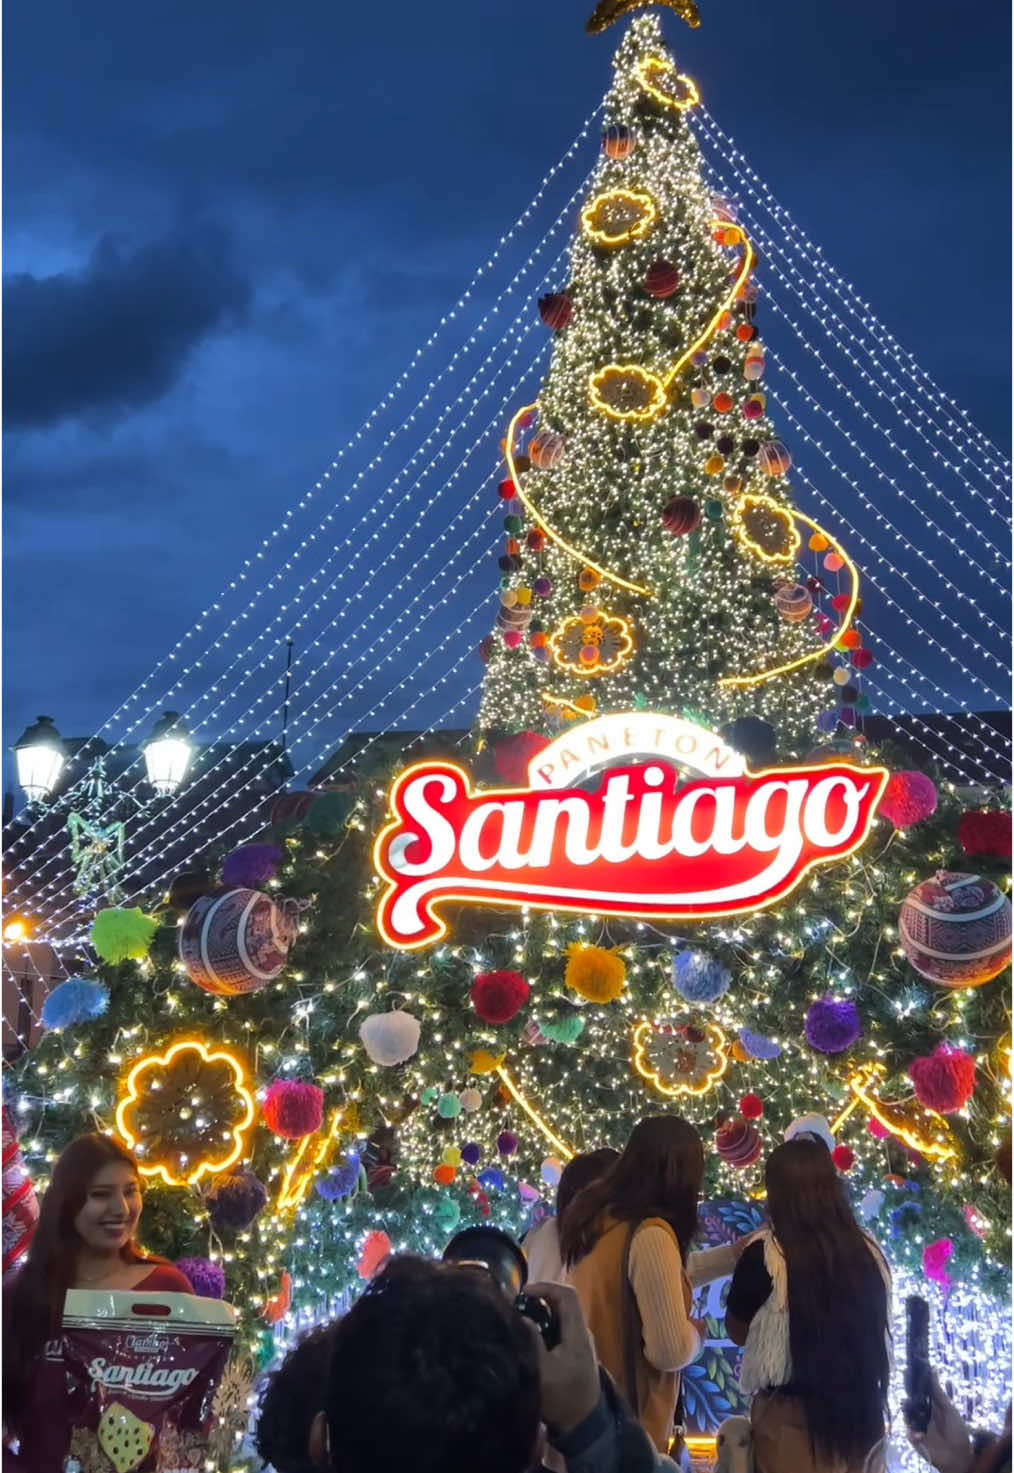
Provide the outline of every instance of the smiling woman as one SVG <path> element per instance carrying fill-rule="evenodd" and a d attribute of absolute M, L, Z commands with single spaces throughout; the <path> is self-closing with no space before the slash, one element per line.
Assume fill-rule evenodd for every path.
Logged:
<path fill-rule="evenodd" d="M 3 1298 L 3 1411 L 5 1436 L 17 1437 L 31 1467 L 30 1440 L 47 1425 L 43 1407 L 36 1404 L 40 1370 L 45 1344 L 60 1328 L 65 1295 L 69 1289 L 108 1290 L 136 1289 L 192 1293 L 188 1278 L 163 1260 L 147 1257 L 135 1241 L 143 1205 L 141 1177 L 134 1157 L 114 1139 L 96 1133 L 78 1137 L 61 1153 L 42 1201 L 38 1226 L 27 1261 Z"/>

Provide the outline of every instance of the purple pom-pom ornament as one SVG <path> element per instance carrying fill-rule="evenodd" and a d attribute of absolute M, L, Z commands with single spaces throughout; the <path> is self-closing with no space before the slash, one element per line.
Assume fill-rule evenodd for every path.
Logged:
<path fill-rule="evenodd" d="M 482 1157 L 482 1151 L 480 1145 L 474 1142 L 469 1142 L 461 1148 L 461 1157 L 463 1162 L 468 1165 L 473 1167 L 481 1161 Z"/>
<path fill-rule="evenodd" d="M 519 1143 L 518 1138 L 512 1131 L 505 1131 L 500 1134 L 497 1139 L 497 1148 L 500 1155 L 504 1157 L 508 1157 L 513 1155 L 517 1152 Z"/>
<path fill-rule="evenodd" d="M 227 888 L 247 888 L 259 890 L 275 877 L 284 857 L 282 846 L 271 844 L 250 844 L 239 848 L 225 858 L 222 874 L 222 884 Z"/>
<path fill-rule="evenodd" d="M 361 1168 L 359 1156 L 355 1153 L 350 1152 L 345 1163 L 334 1167 L 316 1182 L 316 1191 L 321 1198 L 327 1201 L 343 1200 L 353 1194 L 360 1180 Z"/>
<path fill-rule="evenodd" d="M 216 1180 L 208 1196 L 208 1204 L 211 1221 L 217 1230 L 242 1231 L 249 1227 L 266 1205 L 268 1198 L 267 1190 L 253 1172 L 244 1167 Z"/>
<path fill-rule="evenodd" d="M 221 1300 L 225 1298 L 226 1288 L 226 1276 L 222 1266 L 204 1257 L 190 1257 L 178 1260 L 175 1266 L 189 1281 L 196 1296 L 205 1298 Z"/>
<path fill-rule="evenodd" d="M 808 1042 L 814 1049 L 825 1054 L 842 1054 L 857 1041 L 863 1031 L 860 1016 L 854 1003 L 826 998 L 812 1004 L 806 1016 L 805 1025 L 805 1035 Z"/>

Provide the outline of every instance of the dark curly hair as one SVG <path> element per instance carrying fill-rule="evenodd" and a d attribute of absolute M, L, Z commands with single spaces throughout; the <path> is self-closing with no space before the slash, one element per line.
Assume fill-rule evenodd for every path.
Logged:
<path fill-rule="evenodd" d="M 281 1364 L 269 1377 L 260 1398 L 255 1441 L 260 1458 L 277 1473 L 316 1473 L 309 1454 L 310 1429 L 314 1419 L 325 1406 L 331 1351 L 337 1325 L 329 1324 L 311 1331 L 290 1350 Z"/>
<path fill-rule="evenodd" d="M 489 1277 L 459 1266 L 403 1257 L 392 1260 L 335 1328 L 326 1405 L 332 1473 L 402 1473 L 407 1465 L 417 1473 L 522 1473 L 533 1461 L 539 1422 L 540 1379 L 537 1338 Z"/>

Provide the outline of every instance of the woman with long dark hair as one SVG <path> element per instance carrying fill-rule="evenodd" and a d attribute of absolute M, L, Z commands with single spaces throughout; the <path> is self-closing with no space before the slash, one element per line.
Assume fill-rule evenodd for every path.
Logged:
<path fill-rule="evenodd" d="M 698 1355 L 703 1327 L 691 1319 L 692 1287 L 731 1273 L 739 1245 L 694 1255 L 689 1250 L 697 1228 L 698 1201 L 704 1172 L 704 1152 L 698 1132 L 680 1116 L 644 1118 L 634 1129 L 619 1161 L 572 1200 L 560 1225 L 561 1252 L 568 1280 L 575 1287 L 601 1362 L 621 1388 L 659 1452 L 667 1452 L 673 1433 L 679 1390 L 679 1371 Z"/>
<path fill-rule="evenodd" d="M 767 1161 L 765 1175 L 770 1228 L 745 1250 L 737 1267 L 727 1300 L 726 1325 L 730 1339 L 746 1347 L 740 1375 L 741 1388 L 754 1396 L 751 1415 L 756 1473 L 862 1473 L 883 1437 L 889 1384 L 890 1273 L 876 1242 L 861 1230 L 849 1206 L 843 1183 L 824 1142 L 801 1135 L 776 1148 Z"/>
<path fill-rule="evenodd" d="M 560 1249 L 560 1228 L 567 1210 L 580 1191 L 604 1174 L 619 1158 L 620 1153 L 613 1148 L 605 1147 L 574 1156 L 563 1169 L 557 1188 L 556 1213 L 536 1225 L 522 1240 L 528 1263 L 528 1278 L 534 1282 L 560 1282 L 563 1278 L 563 1267 Z"/>
<path fill-rule="evenodd" d="M 46 1407 L 33 1404 L 45 1343 L 59 1334 L 65 1297 L 68 1289 L 194 1292 L 186 1276 L 163 1260 L 146 1256 L 137 1245 L 136 1236 L 142 1209 L 142 1185 L 137 1163 L 129 1150 L 112 1138 L 96 1133 L 77 1137 L 59 1156 L 41 1203 L 39 1219 L 27 1259 L 3 1297 L 3 1414 L 6 1433 L 21 1440 L 23 1449 L 46 1415 Z"/>

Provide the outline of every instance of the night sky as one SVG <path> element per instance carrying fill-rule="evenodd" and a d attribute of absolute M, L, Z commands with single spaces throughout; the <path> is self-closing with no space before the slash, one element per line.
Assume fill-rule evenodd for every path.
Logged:
<path fill-rule="evenodd" d="M 300 0 L 292 4 L 56 0 L 10 7 L 5 18 L 5 744 L 42 710 L 69 736 L 95 730 L 187 629 L 323 470 L 429 335 L 603 95 L 619 30 L 585 37 L 586 0 L 359 5 Z M 1006 7 L 925 0 L 852 7 L 805 0 L 700 0 L 705 23 L 694 33 L 664 11 L 666 35 L 712 111 L 784 204 L 906 347 L 999 446 L 1009 445 L 1009 28 Z M 370 717 L 364 692 L 352 693 L 322 738 Z M 946 641 L 950 617 L 969 618 L 941 597 L 933 630 Z M 577 158 L 571 189 L 595 160 L 597 129 Z M 947 670 L 937 674 L 958 701 L 978 698 Z M 497 434 L 492 431 L 473 485 L 494 466 Z M 979 574 L 965 564 L 962 585 L 975 597 Z M 444 631 L 465 609 L 433 615 Z M 326 533 L 340 542 L 345 511 Z M 469 667 L 461 691 L 482 672 Z"/>

